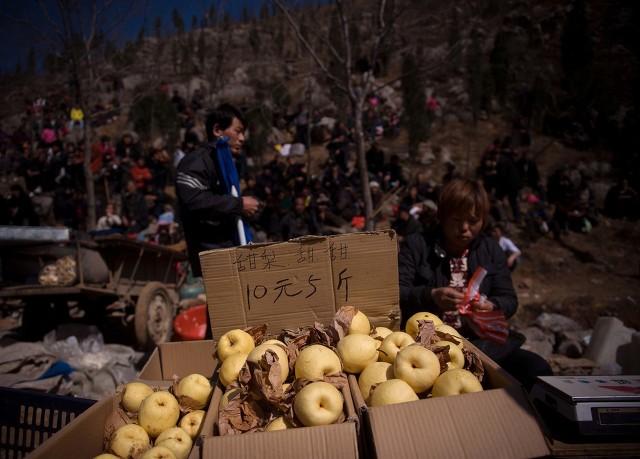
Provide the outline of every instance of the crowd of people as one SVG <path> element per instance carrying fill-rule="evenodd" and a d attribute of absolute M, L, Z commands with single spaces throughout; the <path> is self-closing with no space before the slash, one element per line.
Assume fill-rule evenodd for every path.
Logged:
<path fill-rule="evenodd" d="M 87 205 L 84 161 L 86 142 L 84 135 L 84 115 L 81 110 L 63 99 L 52 98 L 28 101 L 20 125 L 11 132 L 2 132 L 0 139 L 0 193 L 0 225 L 60 225 L 79 230 L 86 230 Z M 97 137 L 89 146 L 91 157 L 90 166 L 94 179 L 97 225 L 91 232 L 95 235 L 123 233 L 140 240 L 162 243 L 176 242 L 180 237 L 179 213 L 175 211 L 175 170 L 178 162 L 206 140 L 201 125 L 206 114 L 202 94 L 197 90 L 189 101 L 175 91 L 170 95 L 168 88 L 162 88 L 176 108 L 182 140 L 171 153 L 163 141 L 143 143 L 135 132 L 125 131 L 115 138 L 105 135 Z M 262 211 L 250 223 L 255 229 L 259 240 L 283 240 L 309 234 L 329 234 L 363 228 L 364 210 L 359 173 L 354 166 L 351 131 L 344 122 L 337 121 L 329 132 L 330 140 L 327 145 L 329 159 L 320 174 L 310 175 L 304 160 L 274 150 L 274 157 L 261 168 L 249 169 L 244 155 L 238 159 L 238 169 L 243 179 L 244 195 L 255 195 L 262 203 Z M 372 146 L 371 183 L 375 200 L 404 181 L 398 158 L 394 156 L 386 163 L 382 150 Z M 373 95 L 369 100 L 366 127 L 370 141 L 397 134 L 399 117 Z M 301 105 L 296 115 L 278 118 L 291 133 L 292 142 L 307 142 L 308 124 L 317 122 L 317 113 L 308 114 Z"/>
<path fill-rule="evenodd" d="M 87 212 L 86 187 L 83 164 L 85 149 L 83 112 L 66 101 L 39 99 L 28 102 L 21 124 L 10 133 L 2 132 L 0 139 L 0 225 L 60 225 L 84 231 Z M 89 145 L 96 197 L 97 227 L 91 232 L 95 235 L 122 233 L 139 240 L 167 244 L 176 243 L 182 237 L 173 187 L 177 163 L 206 140 L 198 127 L 205 112 L 203 96 L 198 90 L 188 102 L 175 91 L 170 99 L 179 114 L 182 141 L 172 152 L 162 140 L 144 144 L 133 131 L 122 132 L 117 138 L 102 135 Z M 285 240 L 311 234 L 333 234 L 364 229 L 364 207 L 361 178 L 353 152 L 353 139 L 348 120 L 337 120 L 325 138 L 328 159 L 319 172 L 311 175 L 305 156 L 285 155 L 281 149 L 274 149 L 272 157 L 259 167 L 248 167 L 244 155 L 238 161 L 244 195 L 255 196 L 261 203 L 260 211 L 249 222 L 255 230 L 257 241 Z M 599 222 L 589 172 L 584 168 L 563 166 L 543 181 L 531 149 L 531 135 L 517 120 L 510 135 L 494 141 L 483 154 L 478 165 L 476 178 L 482 182 L 491 200 L 491 224 L 488 228 L 504 240 L 511 224 L 521 225 L 542 233 L 550 232 L 558 238 L 568 230 L 587 232 Z M 401 239 L 425 229 L 436 222 L 438 184 L 432 181 L 419 181 L 405 173 L 398 155 L 386 153 L 381 146 L 383 137 L 397 136 L 400 116 L 373 94 L 369 99 L 364 119 L 369 148 L 366 153 L 370 189 L 377 225 L 394 227 Z M 607 195 L 604 212 L 614 218 L 637 219 L 638 195 L 626 180 L 620 180 Z M 319 115 L 307 113 L 302 106 L 285 121 L 292 142 L 307 143 L 310 124 L 317 126 Z M 449 163 L 443 184 L 458 176 L 455 166 Z"/>

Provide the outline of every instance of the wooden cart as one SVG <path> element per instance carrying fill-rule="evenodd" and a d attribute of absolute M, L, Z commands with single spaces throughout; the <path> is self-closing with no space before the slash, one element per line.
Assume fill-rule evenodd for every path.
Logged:
<path fill-rule="evenodd" d="M 0 230 L 0 257 L 3 286 L 0 290 L 0 302 L 6 308 L 23 308 L 23 330 L 27 339 L 37 339 L 61 321 L 68 321 L 71 317 L 98 326 L 107 338 L 126 341 L 134 336 L 139 348 L 148 349 L 170 339 L 178 296 L 176 292 L 180 282 L 177 264 L 186 259 L 186 255 L 163 246 L 130 240 L 122 236 L 107 236 L 85 241 L 51 237 L 47 240 L 32 240 L 3 238 Z M 76 279 L 71 285 L 57 286 L 39 285 L 37 278 L 41 268 L 63 256 L 72 256 L 76 263 Z M 88 279 L 87 272 L 98 265 L 104 268 L 105 263 L 108 271 L 97 283 L 94 278 Z"/>

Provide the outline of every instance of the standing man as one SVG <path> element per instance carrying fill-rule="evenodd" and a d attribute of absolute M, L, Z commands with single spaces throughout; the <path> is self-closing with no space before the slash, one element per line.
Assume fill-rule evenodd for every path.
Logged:
<path fill-rule="evenodd" d="M 237 170 L 234 161 L 240 156 L 245 139 L 246 122 L 239 110 L 228 104 L 223 104 L 208 114 L 206 121 L 206 128 L 208 143 L 182 159 L 177 167 L 176 188 L 180 213 L 185 235 L 190 263 L 194 276 L 202 276 L 199 252 L 211 249 L 232 247 L 240 244 L 240 227 L 237 222 L 243 215 L 252 217 L 258 209 L 258 201 L 253 197 L 241 197 Z M 244 226 L 244 237 L 248 243 L 251 239 L 249 228 Z M 237 196 L 232 196 L 232 187 L 237 192 Z"/>

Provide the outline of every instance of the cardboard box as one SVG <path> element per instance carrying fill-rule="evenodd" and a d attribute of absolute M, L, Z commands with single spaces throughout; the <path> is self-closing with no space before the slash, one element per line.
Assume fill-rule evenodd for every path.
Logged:
<path fill-rule="evenodd" d="M 281 243 L 252 245 L 201 252 L 200 256 L 213 336 L 218 337 L 231 329 L 267 324 L 269 333 L 276 333 L 285 328 L 297 328 L 319 322 L 330 323 L 337 310 L 344 305 L 354 305 L 363 311 L 376 326 L 395 327 L 399 322 L 399 291 L 397 261 L 397 239 L 394 231 L 383 231 L 324 237 L 311 236 Z M 216 435 L 218 406 L 222 391 L 216 388 L 203 428 L 202 458 L 229 457 L 294 458 L 300 457 L 327 458 L 358 458 L 358 420 L 349 390 L 344 391 L 348 421 L 339 425 L 294 429 L 281 432 L 258 433 L 221 437 Z"/>
<path fill-rule="evenodd" d="M 539 425 L 518 382 L 488 357 L 465 341 L 465 346 L 474 349 L 480 354 L 485 370 L 485 387 L 490 387 L 482 392 L 449 397 L 433 398 L 400 404 L 380 407 L 366 407 L 355 376 L 349 375 L 349 381 L 354 401 L 362 419 L 362 431 L 366 438 L 367 456 L 382 459 L 402 457 L 402 459 L 431 457 L 459 459 L 464 458 L 523 458 L 547 456 L 549 450 Z"/>
<path fill-rule="evenodd" d="M 74 458 L 91 458 L 103 453 L 104 428 L 115 407 L 115 395 L 96 403 L 42 444 L 29 455 L 29 459 Z"/>
<path fill-rule="evenodd" d="M 400 320 L 397 256 L 397 239 L 393 230 L 373 233 L 358 233 L 328 237 L 308 237 L 282 243 L 251 245 L 200 253 L 204 281 L 213 334 L 215 338 L 231 329 L 267 323 L 271 334 L 285 328 L 296 328 L 318 322 L 329 323 L 338 309 L 347 304 L 358 307 L 369 317 L 373 325 L 397 329 Z M 369 409 L 365 407 L 354 377 L 349 377 L 353 399 L 368 428 L 359 430 L 370 434 L 369 451 L 360 450 L 367 456 L 382 458 L 439 456 L 456 458 L 465 457 L 529 457 L 549 455 L 549 450 L 520 386 L 505 372 L 485 356 L 488 384 L 492 389 L 483 393 L 414 402 L 401 405 Z M 214 395 L 207 417 L 207 431 L 203 438 L 202 457 L 207 459 L 217 457 L 355 457 L 358 449 L 355 423 L 276 432 L 217 437 L 214 432 L 220 393 Z"/>
<path fill-rule="evenodd" d="M 202 429 L 209 429 L 203 433 L 202 459 L 225 458 L 241 458 L 252 459 L 256 457 L 263 459 L 295 459 L 303 457 L 311 459 L 358 459 L 358 418 L 349 388 L 344 388 L 345 410 L 347 419 L 344 423 L 322 426 L 298 428 L 275 432 L 259 432 L 237 435 L 217 436 L 217 425 L 220 400 L 224 391 L 217 385 L 212 398 L 212 402 L 207 413 L 207 423 Z"/>
<path fill-rule="evenodd" d="M 65 458 L 91 458 L 103 452 L 103 439 L 105 426 L 112 414 L 118 406 L 119 400 L 118 396 L 112 396 L 95 404 L 60 431 L 55 434 L 28 457 L 38 459 Z M 214 341 L 202 341 L 167 343 L 160 344 L 153 352 L 139 375 L 139 379 L 155 386 L 170 387 L 173 376 L 180 377 L 193 373 L 199 373 L 211 378 L 214 374 L 217 362 L 213 355 Z M 190 459 L 200 458 L 199 439 L 195 439 Z M 206 414 L 203 423 L 203 432 L 207 421 Z"/>
<path fill-rule="evenodd" d="M 392 328 L 399 323 L 399 291 L 397 261 L 397 239 L 394 231 L 383 231 L 323 237 L 312 236 L 281 243 L 248 245 L 239 247 L 201 252 L 200 256 L 213 336 L 217 337 L 231 329 L 268 323 L 270 332 L 310 325 L 317 321 L 328 324 L 338 309 L 345 304 L 354 305 L 366 313 L 374 325 Z"/>
<path fill-rule="evenodd" d="M 138 379 L 150 381 L 171 381 L 175 377 L 181 377 L 195 373 L 201 374 L 211 379 L 214 375 L 218 360 L 214 357 L 215 341 L 211 340 L 203 340 L 201 341 L 191 341 L 163 343 L 157 346 L 138 375 Z"/>

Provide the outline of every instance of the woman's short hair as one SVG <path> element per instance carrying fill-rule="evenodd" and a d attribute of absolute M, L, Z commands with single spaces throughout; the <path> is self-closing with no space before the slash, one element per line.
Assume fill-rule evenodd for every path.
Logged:
<path fill-rule="evenodd" d="M 439 196 L 438 211 L 438 217 L 441 222 L 453 215 L 467 215 L 482 219 L 483 226 L 487 223 L 490 206 L 490 202 L 487 194 L 482 184 L 468 179 L 456 178 L 447 183 L 442 189 Z"/>

